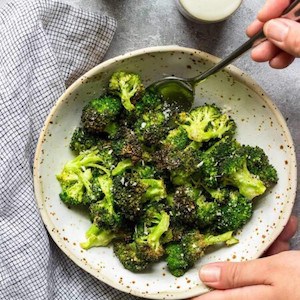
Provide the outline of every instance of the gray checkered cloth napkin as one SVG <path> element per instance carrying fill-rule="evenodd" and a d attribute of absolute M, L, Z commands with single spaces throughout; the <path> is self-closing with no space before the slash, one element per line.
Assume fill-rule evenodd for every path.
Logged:
<path fill-rule="evenodd" d="M 82 11 L 62 3 L 43 0 L 28 0 L 7 4 L 0 12 L 0 299 L 15 300 L 24 299 L 28 300 L 43 299 L 136 299 L 131 296 L 118 291 L 97 280 L 79 268 L 61 252 L 48 235 L 40 218 L 34 199 L 32 172 L 32 164 L 36 143 L 44 121 L 50 109 L 68 85 L 86 71 L 101 61 L 109 46 L 116 28 L 115 19 Z"/>

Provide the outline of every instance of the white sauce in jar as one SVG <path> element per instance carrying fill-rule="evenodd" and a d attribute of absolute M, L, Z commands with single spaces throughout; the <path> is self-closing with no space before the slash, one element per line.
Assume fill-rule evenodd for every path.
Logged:
<path fill-rule="evenodd" d="M 224 20 L 236 11 L 241 4 L 242 0 L 178 0 L 177 3 L 182 14 L 186 17 L 195 21 L 204 22 L 216 22 Z"/>

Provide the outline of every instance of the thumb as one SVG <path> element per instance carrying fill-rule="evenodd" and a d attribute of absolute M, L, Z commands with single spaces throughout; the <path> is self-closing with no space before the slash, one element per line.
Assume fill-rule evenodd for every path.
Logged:
<path fill-rule="evenodd" d="M 221 263 L 214 263 L 203 266 L 200 270 L 199 275 L 203 283 L 213 288 L 218 289 L 229 289 L 247 286 L 256 285 L 266 285 L 271 283 L 267 282 L 270 280 L 270 266 L 267 258 L 264 258 L 251 261 L 238 263 L 227 262 Z"/>
<path fill-rule="evenodd" d="M 296 57 L 300 57 L 300 23 L 287 19 L 281 18 L 273 19 L 265 23 L 264 28 L 264 32 L 267 38 L 278 47 L 284 51 Z"/>

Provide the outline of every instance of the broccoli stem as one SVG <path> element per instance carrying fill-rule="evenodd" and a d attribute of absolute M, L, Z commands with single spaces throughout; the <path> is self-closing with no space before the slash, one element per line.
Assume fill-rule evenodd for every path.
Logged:
<path fill-rule="evenodd" d="M 148 236 L 148 240 L 150 245 L 156 250 L 160 245 L 160 239 L 163 234 L 168 230 L 170 222 L 170 216 L 165 212 L 160 213 L 162 214 L 160 222 L 158 224 Z"/>
<path fill-rule="evenodd" d="M 88 167 L 92 167 L 97 168 L 103 171 L 108 175 L 110 175 L 110 171 L 106 168 L 102 166 L 94 164 L 89 164 Z"/>
<path fill-rule="evenodd" d="M 131 102 L 130 100 L 132 95 L 128 95 L 127 93 L 121 93 L 121 100 L 122 104 L 126 110 L 131 111 L 135 109 L 135 107 Z"/>
<path fill-rule="evenodd" d="M 245 163 L 242 169 L 241 169 L 234 173 L 230 175 L 230 178 L 226 177 L 225 180 L 226 183 L 237 187 L 238 188 L 240 193 L 248 199 L 251 200 L 257 196 L 261 195 L 265 192 L 266 188 L 262 181 L 249 172 Z"/>
<path fill-rule="evenodd" d="M 103 175 L 98 177 L 100 187 L 102 191 L 105 195 L 107 197 L 111 197 L 112 195 L 113 180 L 112 179 L 109 175 Z"/>
<path fill-rule="evenodd" d="M 115 238 L 118 236 L 110 230 L 104 229 L 100 229 L 97 225 L 93 224 L 92 224 L 86 233 L 86 238 L 88 239 L 84 242 L 80 243 L 80 245 L 83 249 L 87 250 L 93 247 L 97 247 L 106 246 Z"/>
<path fill-rule="evenodd" d="M 205 246 L 206 247 L 212 245 L 218 244 L 219 243 L 226 242 L 226 245 L 230 240 L 229 245 L 230 245 L 234 244 L 232 243 L 234 238 L 232 235 L 233 235 L 233 231 L 230 231 L 223 234 L 215 236 L 211 235 L 209 235 L 205 236 L 203 242 Z"/>
<path fill-rule="evenodd" d="M 126 159 L 121 161 L 117 164 L 117 165 L 112 171 L 112 176 L 116 176 L 121 174 L 127 169 L 132 167 L 133 165 L 132 161 L 130 160 L 132 159 Z"/>

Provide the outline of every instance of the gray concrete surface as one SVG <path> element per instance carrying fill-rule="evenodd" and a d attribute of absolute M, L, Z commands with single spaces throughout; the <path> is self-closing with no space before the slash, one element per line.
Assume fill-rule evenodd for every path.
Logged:
<path fill-rule="evenodd" d="M 105 59 L 133 50 L 150 46 L 178 44 L 177 45 L 199 49 L 220 57 L 224 57 L 246 40 L 245 30 L 247 26 L 253 19 L 265 1 L 261 0 L 244 0 L 237 12 L 226 21 L 216 24 L 195 24 L 185 19 L 178 11 L 174 0 L 62 0 L 67 3 L 97 13 L 103 13 L 115 17 L 118 22 L 118 27 L 114 39 Z M 289 67 L 283 70 L 273 70 L 266 63 L 260 64 L 251 61 L 248 53 L 234 63 L 238 67 L 243 70 L 256 80 L 277 105 L 286 119 L 294 140 L 298 161 L 300 156 L 300 58 Z M 292 241 L 293 248 L 300 248 L 300 232 Z M 296 200 L 294 211 L 300 217 L 300 193 Z M 13 1 L 27 1 L 25 0 L 0 0 L 0 8 L 8 2 Z M 300 186 L 298 182 L 298 191 Z"/>

